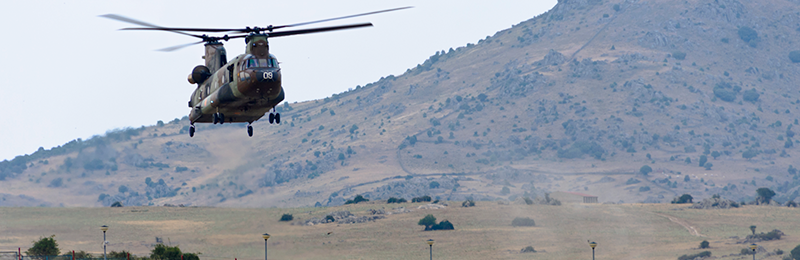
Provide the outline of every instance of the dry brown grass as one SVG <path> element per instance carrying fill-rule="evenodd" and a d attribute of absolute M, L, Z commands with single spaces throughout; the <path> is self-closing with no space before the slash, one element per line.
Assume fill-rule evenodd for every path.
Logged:
<path fill-rule="evenodd" d="M 456 204 L 444 210 L 416 210 L 417 204 L 392 205 L 413 208 L 412 213 L 392 215 L 376 222 L 361 224 L 325 224 L 314 226 L 294 226 L 278 220 L 283 213 L 294 214 L 296 220 L 323 216 L 333 210 L 348 210 L 362 216 L 369 208 L 382 208 L 388 205 L 377 203 L 361 204 L 332 208 L 256 209 L 143 207 L 129 208 L 1 208 L 0 250 L 12 250 L 29 247 L 34 239 L 55 234 L 62 250 L 84 250 L 95 253 L 102 253 L 100 225 L 108 225 L 109 250 L 127 250 L 140 255 L 147 254 L 156 236 L 188 252 L 202 252 L 202 259 L 262 259 L 263 243 L 259 234 L 267 232 L 272 235 L 269 244 L 271 259 L 410 259 L 427 257 L 427 239 L 435 239 L 434 252 L 436 259 L 573 259 L 588 257 L 591 253 L 586 240 L 597 241 L 597 259 L 675 259 L 680 255 L 697 253 L 701 240 L 711 241 L 711 252 L 716 256 L 738 253 L 743 246 L 728 237 L 748 235 L 750 224 L 758 225 L 760 232 L 778 228 L 788 235 L 779 241 L 759 243 L 770 251 L 781 249 L 787 252 L 800 242 L 800 219 L 796 218 L 798 209 L 752 206 L 729 210 L 692 210 L 676 205 L 629 204 L 615 205 L 567 204 L 563 206 L 500 205 L 490 202 L 479 202 L 476 208 L 461 208 Z M 434 214 L 439 221 L 447 219 L 455 225 L 455 231 L 425 232 L 415 223 L 426 214 Z M 516 217 L 530 217 L 536 220 L 537 227 L 510 227 L 511 220 Z M 696 228 L 704 237 L 693 236 L 683 227 L 661 215 L 677 217 Z M 518 250 L 529 245 L 542 252 L 522 255 Z"/>

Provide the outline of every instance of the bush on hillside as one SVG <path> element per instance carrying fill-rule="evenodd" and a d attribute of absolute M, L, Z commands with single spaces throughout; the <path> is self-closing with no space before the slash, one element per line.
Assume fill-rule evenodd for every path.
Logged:
<path fill-rule="evenodd" d="M 392 197 L 387 200 L 387 204 L 396 203 L 406 203 L 407 201 L 407 200 L 403 198 L 398 198 Z"/>
<path fill-rule="evenodd" d="M 796 63 L 800 63 L 800 50 L 796 50 L 789 53 L 789 57 L 792 62 Z"/>
<path fill-rule="evenodd" d="M 289 221 L 293 220 L 293 215 L 291 214 L 283 214 L 281 218 L 280 217 L 280 221 Z"/>
<path fill-rule="evenodd" d="M 439 223 L 433 226 L 432 229 L 433 230 L 454 230 L 454 227 L 452 223 L 447 220 L 444 220 Z"/>
<path fill-rule="evenodd" d="M 697 254 L 691 255 L 685 255 L 678 257 L 678 260 L 692 260 L 705 258 L 711 256 L 711 252 L 709 251 L 704 251 Z"/>
<path fill-rule="evenodd" d="M 532 246 L 528 246 L 524 248 L 521 251 L 521 253 L 533 253 L 537 252 Z"/>
<path fill-rule="evenodd" d="M 648 175 L 651 171 L 652 173 L 652 168 L 650 167 L 651 166 L 645 165 L 641 167 L 639 171 L 642 175 Z"/>
<path fill-rule="evenodd" d="M 713 89 L 713 91 L 714 95 L 718 98 L 722 100 L 727 102 L 731 102 L 735 101 L 736 95 L 736 93 L 731 90 L 729 90 L 718 86 Z"/>
<path fill-rule="evenodd" d="M 424 195 L 424 196 L 412 198 L 412 203 L 423 202 L 428 202 L 432 201 L 432 198 L 430 196 L 426 195 Z"/>
<path fill-rule="evenodd" d="M 708 248 L 710 247 L 709 242 L 706 240 L 705 240 L 701 242 L 699 248 L 703 249 Z"/>
<path fill-rule="evenodd" d="M 743 100 L 745 101 L 752 102 L 756 102 L 760 96 L 760 95 L 757 90 L 753 88 L 754 89 L 744 91 L 743 94 Z"/>
<path fill-rule="evenodd" d="M 684 60 L 686 56 L 686 53 L 678 51 L 676 51 L 672 53 L 672 57 L 673 57 L 678 60 Z"/>
<path fill-rule="evenodd" d="M 345 201 L 345 204 L 356 204 L 360 202 L 366 202 L 370 200 L 368 199 L 363 198 L 363 196 L 359 194 L 354 197 L 354 199 Z"/>
<path fill-rule="evenodd" d="M 462 203 L 462 207 L 473 207 L 475 206 L 475 202 L 472 200 L 467 200 Z"/>
<path fill-rule="evenodd" d="M 535 221 L 532 219 L 527 217 L 523 218 L 518 217 L 513 220 L 512 221 L 512 226 L 516 227 L 519 226 L 535 226 Z"/>
<path fill-rule="evenodd" d="M 790 252 L 791 257 L 795 259 L 800 259 L 800 245 L 798 245 L 792 250 Z"/>
<path fill-rule="evenodd" d="M 528 205 L 532 205 L 534 202 L 533 200 L 527 197 L 523 197 L 524 202 Z"/>
<path fill-rule="evenodd" d="M 682 196 L 674 198 L 672 202 L 670 203 L 674 204 L 693 203 L 693 198 L 691 195 L 687 194 L 683 194 Z"/>

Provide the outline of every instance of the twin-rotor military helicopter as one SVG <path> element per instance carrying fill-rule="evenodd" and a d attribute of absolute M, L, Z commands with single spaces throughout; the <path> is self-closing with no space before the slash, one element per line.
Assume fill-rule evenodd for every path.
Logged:
<path fill-rule="evenodd" d="M 346 25 L 282 31 L 280 29 L 355 17 L 405 9 L 412 7 L 403 7 L 294 24 L 262 27 L 250 27 L 229 29 L 197 28 L 182 28 L 162 27 L 114 14 L 106 14 L 101 17 L 143 26 L 134 28 L 125 28 L 121 30 L 150 30 L 167 31 L 201 39 L 197 42 L 161 49 L 159 51 L 173 51 L 196 44 L 205 43 L 205 65 L 197 65 L 188 77 L 189 84 L 198 84 L 187 105 L 191 108 L 189 116 L 190 123 L 189 136 L 193 137 L 195 130 L 194 123 L 237 123 L 246 122 L 248 136 L 254 135 L 251 123 L 261 118 L 269 112 L 269 123 L 280 123 L 280 114 L 275 111 L 275 107 L 284 100 L 285 95 L 281 82 L 281 69 L 276 58 L 269 50 L 268 38 L 349 29 L 372 26 L 371 22 Z M 244 54 L 239 55 L 231 60 L 227 60 L 226 52 L 221 41 L 226 41 L 243 37 L 247 46 Z M 188 32 L 229 33 L 241 33 L 234 35 L 214 36 L 193 34 Z"/>

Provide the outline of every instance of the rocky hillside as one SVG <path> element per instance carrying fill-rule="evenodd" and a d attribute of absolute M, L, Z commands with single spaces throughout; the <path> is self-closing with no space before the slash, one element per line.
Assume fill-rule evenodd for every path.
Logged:
<path fill-rule="evenodd" d="M 116 130 L 89 140 L 79 140 L 0 163 L 0 193 L 46 205 L 107 206 L 118 200 L 126 205 L 174 204 L 248 207 L 338 205 L 360 193 L 371 199 L 428 195 L 440 199 L 512 200 L 521 196 L 535 197 L 551 191 L 577 191 L 598 195 L 601 202 L 667 202 L 684 192 L 700 198 L 718 194 L 737 201 L 751 200 L 759 186 L 775 189 L 778 201 L 794 200 L 800 185 L 792 159 L 800 155 L 795 133 L 800 111 L 800 46 L 800 15 L 797 0 L 779 0 L 770 2 L 729 0 L 647 1 L 562 0 L 548 12 L 461 48 L 440 51 L 401 75 L 389 75 L 375 82 L 320 100 L 281 105 L 282 125 L 257 122 L 255 136 L 248 139 L 243 125 L 201 125 L 194 138 L 188 138 L 186 119 L 146 127 Z M 287 94 L 303 90 L 287 87 Z"/>

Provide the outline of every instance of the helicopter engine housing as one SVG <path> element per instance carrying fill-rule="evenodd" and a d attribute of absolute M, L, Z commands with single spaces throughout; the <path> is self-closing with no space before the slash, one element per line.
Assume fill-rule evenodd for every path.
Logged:
<path fill-rule="evenodd" d="M 198 65 L 193 69 L 191 74 L 189 75 L 188 80 L 190 84 L 200 84 L 204 82 L 206 80 L 212 75 L 208 67 L 207 67 L 203 65 Z"/>

